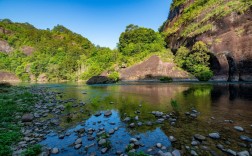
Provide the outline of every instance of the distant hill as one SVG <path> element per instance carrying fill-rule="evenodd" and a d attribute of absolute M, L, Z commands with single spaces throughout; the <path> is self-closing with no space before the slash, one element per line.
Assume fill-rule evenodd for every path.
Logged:
<path fill-rule="evenodd" d="M 18 77 L 24 81 L 40 81 L 39 78 L 43 76 L 43 81 L 72 80 L 76 80 L 88 78 L 93 75 L 99 74 L 107 68 L 105 64 L 109 62 L 103 62 L 103 66 L 96 62 L 92 67 L 97 69 L 95 70 L 89 70 L 90 66 L 92 63 L 91 57 L 93 58 L 99 55 L 99 58 L 104 57 L 112 57 L 113 53 L 109 48 L 96 47 L 86 38 L 78 34 L 73 32 L 61 25 L 57 25 L 51 30 L 44 30 L 38 29 L 28 23 L 15 23 L 7 19 L 5 19 L 0 21 L 0 70 L 15 73 Z"/>
<path fill-rule="evenodd" d="M 88 39 L 60 25 L 55 26 L 52 30 L 44 30 L 38 29 L 28 23 L 15 23 L 8 19 L 0 20 L 0 76 L 4 77 L 7 73 L 11 73 L 17 76 L 23 81 L 36 81 L 43 82 L 72 80 L 70 81 L 87 80 L 93 76 L 104 75 L 116 80 L 118 80 L 123 69 L 142 62 L 154 55 L 156 55 L 169 62 L 172 62 L 173 56 L 170 50 L 165 48 L 165 44 L 163 36 L 159 33 L 147 28 L 139 27 L 132 24 L 126 27 L 126 31 L 121 34 L 118 45 L 118 49 L 113 50 L 92 44 Z M 124 80 L 130 80 L 129 76 L 123 72 Z M 166 71 L 158 77 L 169 76 Z M 134 80 L 141 80 L 145 73 L 143 70 L 142 76 Z M 182 73 L 185 75 L 190 75 L 187 73 Z M 167 69 L 172 71 L 174 69 Z M 152 73 L 146 73 L 149 75 Z"/>

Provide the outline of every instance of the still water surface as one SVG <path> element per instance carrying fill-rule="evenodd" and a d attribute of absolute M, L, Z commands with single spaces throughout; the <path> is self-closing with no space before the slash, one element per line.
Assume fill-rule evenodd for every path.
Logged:
<path fill-rule="evenodd" d="M 118 150 L 125 151 L 125 148 L 129 143 L 130 138 L 139 136 L 141 138 L 139 142 L 145 145 L 139 147 L 136 151 L 144 151 L 155 146 L 158 142 L 170 149 L 171 144 L 168 138 L 171 135 L 181 138 L 191 138 L 191 134 L 200 133 L 206 135 L 212 131 L 221 131 L 222 125 L 218 126 L 219 122 L 225 124 L 223 120 L 233 120 L 236 125 L 240 125 L 247 129 L 251 128 L 252 120 L 252 83 L 157 83 L 132 83 L 124 83 L 109 85 L 97 85 L 89 86 L 81 84 L 45 84 L 40 86 L 49 87 L 50 90 L 62 92 L 61 100 L 74 99 L 74 102 L 65 103 L 65 106 L 69 108 L 66 113 L 71 113 L 71 120 L 63 115 L 60 119 L 61 122 L 59 127 L 55 127 L 47 137 L 41 144 L 51 147 L 57 147 L 61 149 L 61 155 L 79 155 L 95 153 L 99 156 L 101 153 L 96 140 L 89 141 L 87 135 L 82 136 L 83 145 L 81 149 L 75 150 L 72 145 L 77 137 L 74 131 L 83 128 L 87 129 L 92 128 L 97 132 L 99 128 L 104 128 L 107 132 L 112 129 L 117 128 L 119 129 L 108 138 L 112 146 L 107 155 L 112 155 Z M 172 99 L 177 101 L 176 109 L 181 113 L 179 117 L 183 118 L 185 112 L 195 109 L 201 113 L 197 118 L 197 128 L 193 123 L 189 123 L 188 120 L 179 121 L 172 127 L 169 121 L 160 124 L 156 124 L 157 118 L 150 113 L 153 111 L 161 111 L 167 114 L 175 110 L 170 104 Z M 70 133 L 70 136 L 66 136 L 63 140 L 58 138 L 59 132 Z M 112 115 L 109 117 L 104 117 L 103 113 L 108 110 L 112 110 Z M 214 126 L 209 126 L 209 123 L 212 122 L 211 117 L 215 118 Z M 135 123 L 137 125 L 134 128 L 129 128 L 129 123 Z M 122 121 L 127 117 L 131 117 L 131 122 L 126 122 Z M 83 106 L 71 107 L 82 102 L 86 104 Z M 98 112 L 102 112 L 101 116 L 93 116 Z M 152 122 L 153 126 L 147 126 L 146 122 Z M 84 147 L 96 143 L 87 150 Z M 143 126 L 137 126 L 138 122 L 142 122 Z M 139 120 L 134 120 L 137 115 Z M 53 115 L 48 116 L 53 118 Z M 188 143 L 185 140 L 184 144 Z"/>

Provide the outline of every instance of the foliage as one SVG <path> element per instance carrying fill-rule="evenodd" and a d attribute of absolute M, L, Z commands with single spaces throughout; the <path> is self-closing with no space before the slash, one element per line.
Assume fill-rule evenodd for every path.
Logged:
<path fill-rule="evenodd" d="M 172 82 L 172 78 L 170 77 L 164 76 L 159 79 L 161 82 Z"/>
<path fill-rule="evenodd" d="M 119 81 L 120 76 L 118 72 L 115 71 L 111 73 L 108 75 L 109 78 L 116 82 Z"/>
<path fill-rule="evenodd" d="M 175 56 L 174 61 L 177 65 L 178 67 L 185 68 L 185 65 L 187 57 L 189 53 L 189 49 L 183 46 L 181 46 L 177 51 Z"/>
<path fill-rule="evenodd" d="M 82 79 L 82 80 L 86 80 L 93 76 L 100 75 L 102 72 L 107 71 L 113 79 L 118 80 L 119 76 L 117 73 L 118 67 L 123 64 L 130 66 L 144 60 L 152 55 L 156 55 L 160 56 L 162 60 L 171 61 L 173 56 L 170 50 L 165 48 L 165 44 L 163 36 L 159 33 L 151 29 L 141 27 L 131 24 L 127 26 L 125 31 L 120 36 L 118 47 L 118 49 L 112 50 L 108 48 L 93 45 L 89 40 L 75 33 L 61 25 L 57 25 L 51 30 L 45 30 L 37 29 L 29 23 L 15 23 L 7 19 L 0 21 L 0 27 L 4 28 L 5 31 L 10 33 L 0 33 L 0 39 L 6 41 L 14 48 L 14 52 L 6 53 L 0 52 L 0 71 L 9 71 L 16 74 L 22 81 L 30 81 L 32 76 L 37 80 L 41 74 L 46 75 L 49 81 L 54 81 L 69 80 L 74 81 Z M 28 55 L 24 53 L 22 49 L 25 45 L 34 49 L 32 53 Z"/>
<path fill-rule="evenodd" d="M 38 155 L 42 152 L 41 147 L 42 149 L 42 146 L 38 144 L 34 145 L 30 147 L 26 148 L 28 149 L 23 152 L 22 153 L 23 156 L 34 156 Z"/>
<path fill-rule="evenodd" d="M 165 30 L 164 30 L 166 35 L 169 36 L 176 33 L 178 34 L 178 37 L 193 37 L 203 33 L 212 29 L 213 28 L 213 24 L 209 22 L 209 20 L 214 19 L 219 19 L 228 15 L 232 13 L 232 12 L 243 13 L 247 10 L 252 6 L 252 2 L 247 0 L 232 0 L 228 1 L 224 0 L 195 0 L 194 2 L 185 7 L 183 11 L 173 24 Z M 171 10 L 175 9 L 176 6 L 182 5 L 186 3 L 186 0 L 173 0 L 172 7 L 171 5 Z"/>
<path fill-rule="evenodd" d="M 181 46 L 178 50 L 175 56 L 175 61 L 179 67 L 181 67 L 192 73 L 193 75 L 201 81 L 207 81 L 213 76 L 213 72 L 210 70 L 209 66 L 209 62 L 210 56 L 208 53 L 208 49 L 205 43 L 201 41 L 199 41 L 195 43 L 192 48 L 192 51 L 190 51 L 185 47 Z"/>
<path fill-rule="evenodd" d="M 131 24 L 132 25 L 127 26 L 125 32 L 124 32 L 120 35 L 119 42 L 118 46 L 119 50 L 123 55 L 130 56 L 146 51 L 150 52 L 148 53 L 160 51 L 163 49 L 164 49 L 165 43 L 163 37 L 158 33 L 151 29 L 135 26 Z"/>
<path fill-rule="evenodd" d="M 148 156 L 150 155 L 146 154 L 142 151 L 138 152 L 133 152 L 135 153 L 131 152 L 127 154 L 130 156 Z"/>
<path fill-rule="evenodd" d="M 173 109 L 173 111 L 177 114 L 175 115 L 179 115 L 179 105 L 177 101 L 172 99 L 171 98 L 171 102 L 170 103 Z"/>

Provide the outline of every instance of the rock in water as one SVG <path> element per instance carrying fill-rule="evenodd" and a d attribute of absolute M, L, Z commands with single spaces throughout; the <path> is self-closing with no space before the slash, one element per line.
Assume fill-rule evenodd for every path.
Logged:
<path fill-rule="evenodd" d="M 101 153 L 103 154 L 107 152 L 108 150 L 108 148 L 102 148 Z"/>
<path fill-rule="evenodd" d="M 52 150 L 51 148 L 51 153 L 54 154 L 55 154 L 59 153 L 59 149 L 57 148 L 53 148 Z"/>
<path fill-rule="evenodd" d="M 115 81 L 114 80 L 109 78 L 105 76 L 94 76 L 92 77 L 85 83 L 90 85 L 95 84 L 104 84 L 115 83 Z"/>
<path fill-rule="evenodd" d="M 108 117 L 108 116 L 112 115 L 112 112 L 110 111 L 106 111 L 104 114 L 104 116 Z"/>
<path fill-rule="evenodd" d="M 24 114 L 22 117 L 22 122 L 31 122 L 32 121 L 34 117 L 33 114 L 27 113 L 29 114 Z"/>
<path fill-rule="evenodd" d="M 77 146 L 76 144 L 74 148 L 76 149 L 79 149 L 82 145 L 83 144 L 77 144 Z"/>
<path fill-rule="evenodd" d="M 99 147 L 100 146 L 106 143 L 106 139 L 101 139 L 98 143 Z"/>
<path fill-rule="evenodd" d="M 82 142 L 82 138 L 79 138 L 75 141 L 75 145 L 83 143 Z"/>
<path fill-rule="evenodd" d="M 159 149 L 160 147 L 161 149 L 162 145 L 161 143 L 157 143 L 156 145 Z"/>

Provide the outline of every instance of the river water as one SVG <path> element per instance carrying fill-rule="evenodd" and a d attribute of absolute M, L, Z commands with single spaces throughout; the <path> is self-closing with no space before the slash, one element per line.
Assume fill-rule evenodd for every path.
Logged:
<path fill-rule="evenodd" d="M 220 152 L 214 147 L 218 143 L 223 143 L 228 140 L 232 144 L 226 145 L 230 148 L 239 151 L 248 149 L 237 145 L 239 141 L 239 135 L 243 134 L 251 137 L 252 123 L 252 83 L 165 83 L 127 82 L 123 83 L 108 85 L 97 85 L 89 86 L 81 84 L 48 84 L 38 85 L 48 88 L 53 91 L 59 92 L 60 96 L 60 100 L 69 100 L 64 103 L 65 108 L 65 114 L 71 114 L 70 117 L 63 114 L 60 118 L 60 125 L 56 127 L 52 128 L 46 139 L 40 143 L 49 147 L 56 147 L 60 149 L 60 155 L 88 155 L 93 154 L 100 155 L 101 148 L 97 144 L 97 139 L 96 134 L 104 128 L 106 132 L 116 128 L 116 131 L 107 138 L 112 148 L 108 150 L 105 155 L 114 155 L 117 150 L 124 152 L 129 142 L 130 138 L 139 138 L 140 147 L 135 150 L 145 152 L 149 149 L 153 149 L 149 154 L 153 154 L 159 150 L 155 146 L 158 142 L 165 146 L 164 151 L 168 151 L 172 148 L 183 149 L 186 145 L 191 146 L 192 136 L 197 133 L 207 136 L 210 132 L 217 132 L 221 134 L 223 140 L 216 142 L 209 140 L 209 147 Z M 91 135 L 84 134 L 82 137 L 82 147 L 76 151 L 72 145 L 78 137 L 75 131 L 83 127 L 87 130 L 92 128 L 94 132 L 92 136 L 96 137 L 94 140 L 87 140 Z M 157 118 L 150 112 L 159 111 L 169 115 L 172 112 L 177 112 L 175 123 L 168 119 L 161 123 L 157 123 Z M 193 110 L 197 110 L 198 114 L 195 120 L 184 114 Z M 244 128 L 246 132 L 237 133 L 233 127 L 238 125 Z M 112 110 L 112 115 L 108 117 L 103 116 L 105 111 Z M 174 144 L 169 141 L 169 136 L 174 136 L 177 140 Z M 62 139 L 58 139 L 58 135 L 63 134 L 69 134 Z M 101 112 L 101 116 L 94 116 L 96 112 Z M 123 121 L 127 117 L 131 117 L 129 122 Z M 130 123 L 136 123 L 133 128 L 129 127 Z M 171 105 L 171 100 L 176 101 L 176 105 Z M 87 148 L 84 147 L 94 143 L 94 146 Z M 53 114 L 49 115 L 46 119 L 53 117 Z M 136 125 L 141 122 L 141 126 Z"/>

